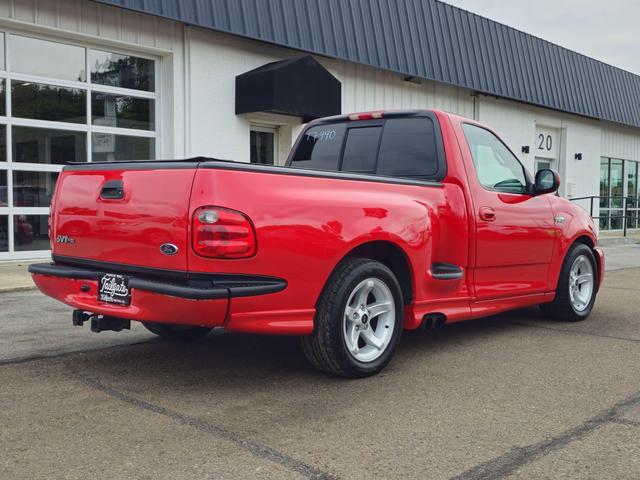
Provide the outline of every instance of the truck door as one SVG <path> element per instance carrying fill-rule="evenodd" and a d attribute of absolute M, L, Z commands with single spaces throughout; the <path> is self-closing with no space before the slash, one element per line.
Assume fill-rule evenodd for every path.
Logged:
<path fill-rule="evenodd" d="M 539 293 L 545 291 L 551 263 L 555 234 L 553 214 L 548 196 L 534 196 L 528 193 L 527 185 L 531 178 L 518 160 L 497 136 L 490 131 L 476 125 L 465 123 L 461 125 L 466 140 L 461 145 L 475 212 L 476 234 L 476 248 L 474 278 L 477 300 Z"/>

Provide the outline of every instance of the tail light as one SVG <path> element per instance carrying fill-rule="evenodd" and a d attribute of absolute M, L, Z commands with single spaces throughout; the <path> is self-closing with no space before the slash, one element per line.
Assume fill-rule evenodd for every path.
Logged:
<path fill-rule="evenodd" d="M 229 259 L 249 258 L 255 255 L 257 250 L 257 242 L 254 228 L 248 217 L 242 213 L 237 211 L 219 207 L 207 207 L 198 208 L 194 213 L 193 218 L 192 246 L 195 252 L 199 255 L 210 258 Z"/>

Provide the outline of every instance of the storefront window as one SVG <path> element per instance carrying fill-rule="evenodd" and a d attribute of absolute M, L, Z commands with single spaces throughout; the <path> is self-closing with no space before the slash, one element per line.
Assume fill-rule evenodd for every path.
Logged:
<path fill-rule="evenodd" d="M 9 248 L 9 236 L 8 219 L 8 215 L 0 215 L 0 252 L 8 252 Z"/>
<path fill-rule="evenodd" d="M 149 99 L 144 99 L 127 96 L 120 96 L 96 92 L 92 92 L 92 124 L 99 125 L 135 129 L 150 130 L 154 130 L 155 126 L 154 101 Z"/>
<path fill-rule="evenodd" d="M 12 141 L 13 157 L 13 162 L 26 163 L 35 163 L 55 165 L 62 165 L 72 162 L 86 162 L 86 133 L 63 130 L 14 126 L 12 130 L 13 137 Z"/>
<path fill-rule="evenodd" d="M 0 260 L 34 256 L 44 256 L 49 247 L 47 222 L 51 200 L 60 171 L 65 164 L 76 162 L 155 159 L 159 137 L 156 107 L 161 99 L 156 92 L 156 60 L 122 52 L 111 52 L 59 41 L 0 31 Z"/>
<path fill-rule="evenodd" d="M 48 215 L 26 215 L 18 214 L 14 216 L 14 249 L 17 251 L 34 251 L 49 250 L 50 246 L 49 242 L 48 227 Z"/>
<path fill-rule="evenodd" d="M 7 174 L 7 170 L 0 170 L 0 207 L 8 207 L 8 193 Z"/>
<path fill-rule="evenodd" d="M 11 59 L 11 70 L 18 73 L 75 81 L 86 81 L 85 54 L 85 48 L 67 44 L 17 35 L 11 35 L 10 49 Z"/>
<path fill-rule="evenodd" d="M 633 229 L 638 228 L 638 162 L 628 161 L 626 162 L 627 182 L 627 190 L 626 194 L 627 200 L 627 228 Z"/>
<path fill-rule="evenodd" d="M 4 79 L 0 79 L 0 115 L 2 116 L 6 115 L 6 95 L 5 88 L 6 82 Z"/>
<path fill-rule="evenodd" d="M 20 81 L 11 81 L 12 93 L 12 112 L 13 116 L 22 118 L 75 123 L 86 123 L 86 94 L 84 90 Z"/>
<path fill-rule="evenodd" d="M 13 203 L 15 207 L 49 207 L 54 190 L 56 181 L 59 174 L 55 172 L 21 171 L 13 171 Z"/>
<path fill-rule="evenodd" d="M 624 221 L 626 217 L 626 229 L 633 229 L 640 228 L 640 207 L 638 199 L 640 192 L 640 187 L 638 183 L 640 172 L 640 163 L 635 161 L 602 158 L 600 166 L 600 219 L 599 223 L 602 230 L 619 230 L 624 228 Z"/>
<path fill-rule="evenodd" d="M 610 225 L 610 229 L 622 229 L 623 225 L 622 217 L 623 215 L 623 198 L 624 194 L 623 190 L 624 186 L 623 177 L 624 163 L 622 160 L 612 159 L 610 169 L 610 209 L 611 207 L 610 214 L 611 218 Z"/>
<path fill-rule="evenodd" d="M 154 91 L 155 75 L 155 61 L 133 56 L 95 50 L 91 50 L 89 56 L 89 63 L 91 71 L 91 83 L 147 91 Z"/>
<path fill-rule="evenodd" d="M 155 157 L 155 150 L 154 139 L 101 133 L 94 133 L 92 137 L 92 157 L 93 161 L 110 161 L 133 160 L 146 160 Z"/>

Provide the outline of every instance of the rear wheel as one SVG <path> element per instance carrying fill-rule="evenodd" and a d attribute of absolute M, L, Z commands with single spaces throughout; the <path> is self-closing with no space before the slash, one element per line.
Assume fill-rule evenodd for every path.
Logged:
<path fill-rule="evenodd" d="M 212 329 L 207 327 L 198 327 L 167 324 L 148 322 L 142 322 L 147 330 L 163 338 L 169 339 L 194 340 L 201 338 L 207 335 Z"/>
<path fill-rule="evenodd" d="M 310 336 L 302 337 L 301 341 L 304 352 L 311 363 L 320 370 L 346 377 L 365 377 L 379 372 L 390 360 L 396 348 L 402 331 L 403 307 L 400 287 L 393 273 L 384 265 L 376 261 L 358 258 L 350 258 L 340 264 L 327 283 L 318 303 L 314 331 Z"/>
<path fill-rule="evenodd" d="M 597 270 L 595 258 L 590 248 L 586 245 L 578 243 L 572 246 L 565 259 L 560 273 L 555 300 L 550 303 L 541 305 L 541 310 L 549 317 L 556 320 L 574 322 L 586 319 L 592 311 L 596 296 Z"/>

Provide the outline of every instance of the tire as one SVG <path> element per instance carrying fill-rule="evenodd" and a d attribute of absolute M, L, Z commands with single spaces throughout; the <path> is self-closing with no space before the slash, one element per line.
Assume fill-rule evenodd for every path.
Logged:
<path fill-rule="evenodd" d="M 146 329 L 159 336 L 166 339 L 191 340 L 197 340 L 207 335 L 212 329 L 207 327 L 197 327 L 176 325 L 147 322 L 142 322 Z"/>
<path fill-rule="evenodd" d="M 585 320 L 590 314 L 596 299 L 598 271 L 594 255 L 591 249 L 585 244 L 577 243 L 572 246 L 565 258 L 560 273 L 554 301 L 540 306 L 541 309 L 546 316 L 554 320 L 569 322 L 575 322 Z M 586 280 L 588 275 L 591 275 L 590 282 Z M 580 278 L 576 278 L 576 266 L 578 274 Z M 578 287 L 578 293 L 575 292 Z"/>
<path fill-rule="evenodd" d="M 343 377 L 354 378 L 366 377 L 380 372 L 391 360 L 400 339 L 403 328 L 403 306 L 401 290 L 397 280 L 393 273 L 382 263 L 368 259 L 358 258 L 348 258 L 339 265 L 328 280 L 318 301 L 314 322 L 315 326 L 312 334 L 301 338 L 302 349 L 310 363 L 320 370 Z"/>

